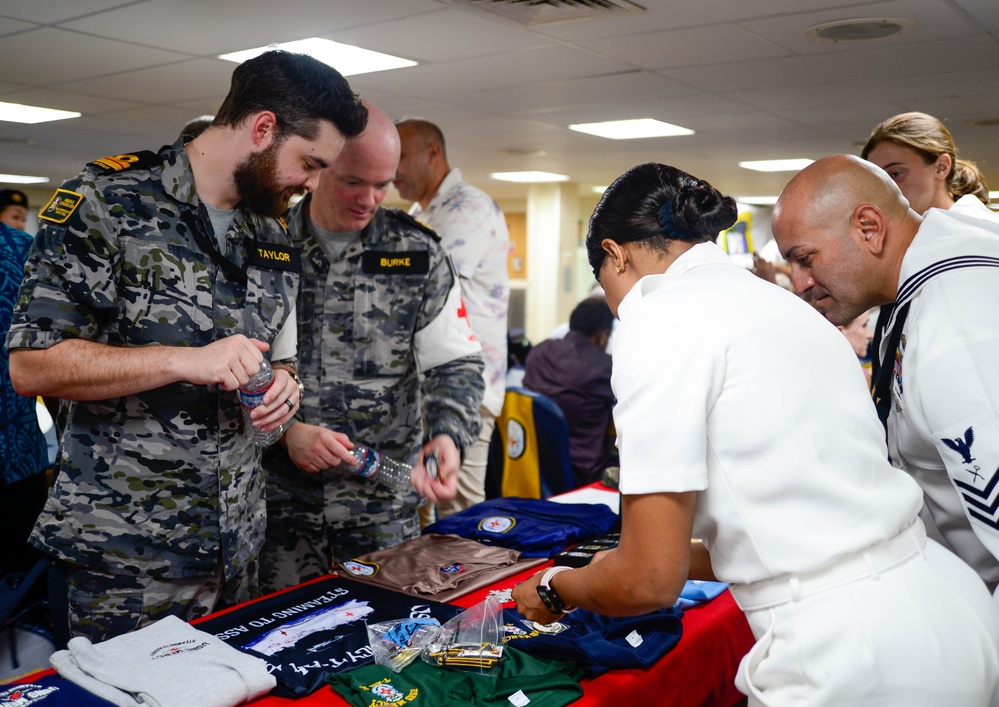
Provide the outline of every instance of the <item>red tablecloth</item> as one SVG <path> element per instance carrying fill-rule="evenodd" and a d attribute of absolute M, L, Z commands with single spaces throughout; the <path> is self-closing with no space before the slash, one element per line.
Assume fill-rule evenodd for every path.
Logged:
<path fill-rule="evenodd" d="M 730 593 L 726 591 L 716 599 L 686 611 L 683 620 L 683 635 L 677 646 L 654 666 L 648 669 L 613 670 L 598 678 L 582 680 L 583 696 L 573 704 L 585 707 L 654 704 L 664 707 L 727 707 L 741 703 L 743 696 L 734 686 L 734 678 L 740 661 L 754 643 L 748 623 Z M 276 697 L 264 697 L 249 703 L 254 707 L 287 707 L 292 704 L 307 707 L 349 707 L 348 703 L 330 688 L 323 688 L 308 696 L 294 700 Z M 482 589 L 456 599 L 451 603 L 467 608 L 483 600 L 490 592 L 506 590 L 540 570 L 534 567 Z M 602 484 L 596 483 L 591 488 L 606 489 Z"/>
<path fill-rule="evenodd" d="M 632 669 L 611 671 L 597 678 L 582 680 L 583 696 L 574 704 L 583 707 L 655 704 L 664 707 L 726 707 L 740 703 L 744 696 L 734 687 L 734 677 L 741 658 L 754 642 L 749 626 L 730 593 L 726 591 L 716 599 L 686 611 L 683 620 L 684 634 L 677 646 L 649 670 Z M 349 707 L 349 703 L 331 689 L 321 689 L 311 695 L 296 700 L 274 697 L 263 697 L 251 703 L 254 707 L 286 707 L 293 705 L 308 707 Z M 454 604 L 465 607 L 478 603 L 491 591 L 508 588 L 539 570 L 533 569 L 499 582 L 494 587 L 481 590 L 455 600 Z"/>

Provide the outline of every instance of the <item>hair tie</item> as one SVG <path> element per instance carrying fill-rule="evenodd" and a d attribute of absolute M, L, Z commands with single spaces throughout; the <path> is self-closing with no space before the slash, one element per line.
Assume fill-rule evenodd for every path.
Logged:
<path fill-rule="evenodd" d="M 661 234 L 668 238 L 678 240 L 686 240 L 688 236 L 679 228 L 674 219 L 673 210 L 670 202 L 666 202 L 660 208 L 658 212 L 658 224 Z"/>

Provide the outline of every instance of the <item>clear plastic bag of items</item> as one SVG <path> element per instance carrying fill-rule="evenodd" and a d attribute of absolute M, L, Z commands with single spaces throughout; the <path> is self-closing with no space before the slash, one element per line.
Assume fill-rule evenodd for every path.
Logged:
<path fill-rule="evenodd" d="M 438 620 L 430 617 L 393 620 L 367 625 L 367 632 L 375 663 L 384 666 L 397 673 L 419 656 L 423 647 L 439 633 L 442 627 Z"/>
<path fill-rule="evenodd" d="M 446 622 L 437 633 L 422 649 L 421 658 L 430 665 L 488 674 L 498 673 L 503 652 L 502 637 L 502 602 L 495 598 L 489 597 Z"/>

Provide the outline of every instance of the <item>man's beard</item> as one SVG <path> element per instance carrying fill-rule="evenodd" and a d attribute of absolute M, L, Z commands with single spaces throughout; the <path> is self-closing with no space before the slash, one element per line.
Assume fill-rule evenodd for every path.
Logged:
<path fill-rule="evenodd" d="M 275 142 L 261 152 L 248 154 L 236 167 L 233 172 L 233 177 L 241 202 L 242 207 L 258 215 L 268 217 L 278 217 L 288 208 L 290 195 L 278 185 L 276 177 L 277 153 L 280 142 Z"/>

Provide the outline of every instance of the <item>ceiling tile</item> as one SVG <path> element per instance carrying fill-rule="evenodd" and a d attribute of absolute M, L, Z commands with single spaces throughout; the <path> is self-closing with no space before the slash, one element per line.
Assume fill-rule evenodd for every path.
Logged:
<path fill-rule="evenodd" d="M 60 29 L 44 28 L 3 38 L 4 72 L 17 77 L 19 82 L 39 86 L 65 84 L 95 77 L 112 75 L 156 65 L 188 59 L 185 55 L 118 41 L 85 35 Z M 59 59 L 53 60 L 54 53 Z"/>
<path fill-rule="evenodd" d="M 666 31 L 639 33 L 629 36 L 625 42 L 619 37 L 605 37 L 582 41 L 578 44 L 644 68 L 656 69 L 754 60 L 786 56 L 790 53 L 778 45 L 761 39 L 733 24 Z"/>

